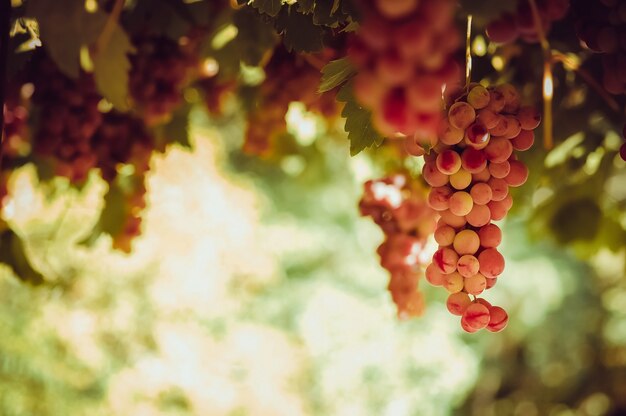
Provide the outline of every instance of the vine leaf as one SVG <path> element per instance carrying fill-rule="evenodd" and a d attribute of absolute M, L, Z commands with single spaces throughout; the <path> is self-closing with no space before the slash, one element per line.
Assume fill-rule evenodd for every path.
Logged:
<path fill-rule="evenodd" d="M 99 50 L 95 52 L 93 57 L 95 82 L 100 93 L 119 111 L 129 111 L 128 94 L 128 84 L 129 72 L 131 64 L 127 54 L 135 52 L 135 50 L 128 36 L 120 25 L 116 25 L 112 33 L 109 41 L 103 50 Z"/>
<path fill-rule="evenodd" d="M 52 59 L 63 73 L 72 78 L 78 78 L 80 70 L 80 50 L 82 46 L 92 44 L 101 32 L 105 24 L 107 15 L 102 12 L 87 13 L 83 0 L 59 0 L 54 2 L 46 0 L 30 0 L 28 4 L 28 15 L 36 18 L 39 24 L 42 42 Z"/>
<path fill-rule="evenodd" d="M 324 35 L 324 29 L 314 23 L 312 15 L 307 15 L 297 12 L 295 8 L 291 7 L 287 10 L 282 12 L 276 21 L 276 28 L 278 32 L 283 35 L 283 42 L 288 51 L 305 52 L 315 52 L 320 51 L 323 47 L 322 39 Z"/>
<path fill-rule="evenodd" d="M 282 5 L 282 0 L 252 0 L 251 2 L 246 0 L 237 0 L 240 5 L 244 4 L 248 4 L 257 9 L 261 12 L 270 16 L 274 17 L 278 15 L 281 9 Z"/>
<path fill-rule="evenodd" d="M 341 102 L 345 102 L 345 106 L 342 112 L 342 117 L 346 118 L 345 130 L 348 134 L 348 138 L 350 142 L 350 152 L 351 156 L 355 156 L 365 149 L 374 146 L 380 146 L 384 139 L 382 135 L 376 131 L 372 124 L 371 116 L 371 112 L 359 105 L 354 98 L 352 91 L 352 86 L 348 83 L 342 87 L 337 96 L 337 100 Z"/>
<path fill-rule="evenodd" d="M 321 93 L 331 90 L 347 81 L 355 73 L 355 69 L 348 58 L 342 58 L 330 62 L 322 68 L 322 80 L 318 91 Z"/>
<path fill-rule="evenodd" d="M 177 143 L 185 148 L 192 148 L 189 133 L 189 121 L 191 105 L 184 105 L 179 108 L 172 114 L 172 118 L 168 123 L 158 127 L 155 132 L 157 143 L 157 148 L 163 149 L 170 144 Z"/>
<path fill-rule="evenodd" d="M 9 266 L 17 277 L 22 280 L 30 283 L 36 285 L 42 284 L 45 280 L 42 274 L 33 267 L 27 257 L 22 239 L 12 230 L 6 229 L 0 236 L 0 262 Z"/>

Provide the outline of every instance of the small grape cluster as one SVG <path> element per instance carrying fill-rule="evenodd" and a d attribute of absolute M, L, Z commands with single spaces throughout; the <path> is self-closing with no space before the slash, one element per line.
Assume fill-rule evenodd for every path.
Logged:
<path fill-rule="evenodd" d="M 468 93 L 458 98 L 449 108 L 447 118 L 442 121 L 439 131 L 439 142 L 425 158 L 423 177 L 432 188 L 428 196 L 428 204 L 441 215 L 434 236 L 439 246 L 425 272 L 427 281 L 436 286 L 444 286 L 450 294 L 447 304 L 450 313 L 462 316 L 461 325 L 465 331 L 474 332 L 485 327 L 491 331 L 499 331 L 506 326 L 508 317 L 504 310 L 479 299 L 470 300 L 470 295 L 475 297 L 495 285 L 498 277 L 504 270 L 505 260 L 497 249 L 502 237 L 500 228 L 491 222 L 504 219 L 513 202 L 508 188 L 521 186 L 528 178 L 528 168 L 514 155 L 513 150 L 525 151 L 534 143 L 534 129 L 539 125 L 540 115 L 534 108 L 520 106 L 520 95 L 511 84 L 503 84 L 494 88 L 486 88 L 478 84 L 469 84 Z"/>
<path fill-rule="evenodd" d="M 388 289 L 395 304 L 400 318 L 406 318 L 422 315 L 425 306 L 423 294 L 418 290 L 418 283 L 427 259 L 424 254 L 424 247 L 428 237 L 434 230 L 437 215 L 426 203 L 426 190 L 417 182 L 411 179 L 407 175 L 398 173 L 381 179 L 367 181 L 364 185 L 364 193 L 359 205 L 362 216 L 370 216 L 385 234 L 385 240 L 378 249 L 381 264 L 391 275 Z"/>
<path fill-rule="evenodd" d="M 583 43 L 585 47 L 594 52 L 602 54 L 603 80 L 604 87 L 610 94 L 626 94 L 626 2 L 619 0 L 579 0 L 572 3 L 577 16 L 576 29 L 578 37 Z"/>
<path fill-rule="evenodd" d="M 460 36 L 454 25 L 454 2 L 449 0 L 403 0 L 389 1 L 385 0 L 360 1 L 363 17 L 360 28 L 350 42 L 348 57 L 359 70 L 353 81 L 354 94 L 360 104 L 371 111 L 374 124 L 378 131 L 387 136 L 393 136 L 399 133 L 425 143 L 433 140 L 440 117 L 443 91 L 452 89 L 451 85 L 458 85 L 459 69 L 452 56 L 460 43 Z"/>
<path fill-rule="evenodd" d="M 515 13 L 503 13 L 495 20 L 489 23 L 486 31 L 488 36 L 493 42 L 500 43 L 510 43 L 520 38 L 526 42 L 533 43 L 539 41 L 539 36 L 532 11 L 528 0 L 519 0 Z M 537 8 L 544 33 L 549 32 L 553 22 L 564 18 L 569 10 L 569 0 L 537 0 Z"/>
<path fill-rule="evenodd" d="M 98 107 L 101 97 L 98 93 L 92 76 L 82 71 L 76 80 L 64 76 L 47 57 L 37 60 L 36 76 L 33 81 L 34 89 L 32 100 L 39 108 L 39 117 L 38 128 L 33 139 L 33 152 L 51 160 L 57 175 L 69 178 L 72 183 L 80 183 L 85 180 L 89 172 L 96 164 L 97 158 L 91 147 L 91 138 L 102 122 L 102 117 Z"/>
<path fill-rule="evenodd" d="M 132 67 L 129 76 L 129 86 L 130 94 L 140 113 L 148 125 L 159 124 L 168 118 L 171 114 L 182 102 L 183 98 L 181 92 L 192 70 L 197 68 L 197 60 L 194 54 L 175 41 L 165 37 L 143 36 L 138 36 L 133 41 L 137 51 L 131 58 Z"/>
<path fill-rule="evenodd" d="M 248 116 L 243 149 L 246 153 L 260 156 L 269 154 L 273 147 L 273 143 L 286 132 L 287 128 L 285 117 L 292 102 L 302 102 L 309 111 L 313 111 L 328 117 L 339 112 L 338 107 L 335 102 L 334 94 L 329 92 L 320 94 L 317 91 L 320 81 L 320 71 L 300 58 L 289 53 L 282 47 L 276 50 L 265 69 L 266 77 L 259 88 L 257 105 Z M 321 61 L 328 62 L 333 51 L 323 51 L 318 57 Z"/>

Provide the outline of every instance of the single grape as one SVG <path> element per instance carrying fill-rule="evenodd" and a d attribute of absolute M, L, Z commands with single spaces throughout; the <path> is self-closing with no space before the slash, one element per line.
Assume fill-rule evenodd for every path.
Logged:
<path fill-rule="evenodd" d="M 469 214 L 466 215 L 466 219 L 469 224 L 474 227 L 481 227 L 487 224 L 491 221 L 491 211 L 487 205 L 479 205 L 475 204 Z"/>
<path fill-rule="evenodd" d="M 460 142 L 464 137 L 464 130 L 455 127 L 450 124 L 447 118 L 444 118 L 440 123 L 438 130 L 438 136 L 440 141 L 445 145 L 452 146 Z"/>
<path fill-rule="evenodd" d="M 513 147 L 510 140 L 502 138 L 492 138 L 487 145 L 484 150 L 484 156 L 488 160 L 493 163 L 500 163 L 505 161 L 509 159 L 513 151 Z"/>
<path fill-rule="evenodd" d="M 501 116 L 489 109 L 485 108 L 478 111 L 477 120 L 481 123 L 488 129 L 492 129 L 496 127 L 500 122 Z"/>
<path fill-rule="evenodd" d="M 541 121 L 541 114 L 533 107 L 525 106 L 521 107 L 517 115 L 517 118 L 521 124 L 522 129 L 527 130 L 533 130 L 537 128 Z"/>
<path fill-rule="evenodd" d="M 478 182 L 473 185 L 470 191 L 470 195 L 473 197 L 474 204 L 481 205 L 485 205 L 492 200 L 492 190 L 489 184 L 482 182 Z"/>
<path fill-rule="evenodd" d="M 497 249 L 493 248 L 489 248 L 484 250 L 478 255 L 478 259 L 480 263 L 480 273 L 489 278 L 494 278 L 498 276 L 503 272 L 505 264 L 504 257 L 499 253 Z"/>
<path fill-rule="evenodd" d="M 472 174 L 462 168 L 458 171 L 450 176 L 450 184 L 453 188 L 458 190 L 462 190 L 466 188 L 471 184 L 472 180 Z"/>
<path fill-rule="evenodd" d="M 446 306 L 449 312 L 453 314 L 453 315 L 462 316 L 466 308 L 472 304 L 472 302 L 468 294 L 464 292 L 457 292 L 449 295 L 446 302 Z"/>
<path fill-rule="evenodd" d="M 484 328 L 488 325 L 490 318 L 489 309 L 485 306 L 479 303 L 473 303 L 467 307 L 462 316 L 462 322 L 464 321 L 471 329 L 478 330 Z"/>
<path fill-rule="evenodd" d="M 461 255 L 469 254 L 471 255 L 477 252 L 480 246 L 480 240 L 478 234 L 474 231 L 467 229 L 465 229 L 456 234 L 453 243 L 454 250 Z"/>
<path fill-rule="evenodd" d="M 477 110 L 481 109 L 487 106 L 489 102 L 490 98 L 489 92 L 486 88 L 481 85 L 477 85 L 470 90 L 467 97 L 467 101 L 471 106 Z"/>
<path fill-rule="evenodd" d="M 492 177 L 487 183 L 490 187 L 492 191 L 492 201 L 502 201 L 508 194 L 508 189 L 509 187 L 506 181 L 503 179 Z"/>
<path fill-rule="evenodd" d="M 444 211 L 450 208 L 450 200 L 454 192 L 447 186 L 432 188 L 428 196 L 428 203 L 431 208 L 437 211 Z"/>
<path fill-rule="evenodd" d="M 512 145 L 515 150 L 521 151 L 525 151 L 531 148 L 534 143 L 534 132 L 531 130 L 522 130 L 518 135 L 511 140 Z"/>
<path fill-rule="evenodd" d="M 445 276 L 444 286 L 449 293 L 457 293 L 463 291 L 464 284 L 464 280 L 462 276 L 456 272 L 451 273 Z"/>
<path fill-rule="evenodd" d="M 473 200 L 470 194 L 464 191 L 456 191 L 449 199 L 449 208 L 451 213 L 458 216 L 464 216 L 468 214 L 471 210 L 473 206 Z"/>
<path fill-rule="evenodd" d="M 465 278 L 464 283 L 464 291 L 472 295 L 478 295 L 482 293 L 486 288 L 487 280 L 484 275 L 478 274 L 473 275 L 473 276 Z"/>
<path fill-rule="evenodd" d="M 431 285 L 436 286 L 443 286 L 446 280 L 445 275 L 437 267 L 433 262 L 425 269 L 425 278 Z"/>
<path fill-rule="evenodd" d="M 472 178 L 473 182 L 478 183 L 484 183 L 488 182 L 489 179 L 491 179 L 491 175 L 488 168 L 486 167 L 485 168 L 476 173 L 472 173 Z M 486 166 L 486 162 L 485 165 Z"/>
<path fill-rule="evenodd" d="M 487 326 L 487 330 L 493 332 L 498 332 L 502 330 L 507 326 L 508 322 L 508 315 L 504 309 L 495 305 L 494 307 L 489 308 L 489 312 L 490 318 L 489 322 Z"/>
<path fill-rule="evenodd" d="M 438 268 L 442 273 L 447 274 L 453 273 L 456 269 L 456 265 L 459 257 L 456 251 L 449 248 L 440 248 L 434 253 L 433 258 L 433 262 Z"/>
<path fill-rule="evenodd" d="M 464 226 L 467 222 L 464 216 L 460 216 L 453 214 L 448 208 L 448 210 L 440 212 L 441 218 L 443 222 L 449 225 L 454 228 L 459 228 Z"/>
<path fill-rule="evenodd" d="M 465 130 L 468 126 L 474 122 L 476 115 L 474 108 L 469 104 L 465 102 L 460 101 L 453 104 L 448 111 L 448 115 L 449 123 L 453 126 L 459 129 Z"/>
<path fill-rule="evenodd" d="M 455 229 L 447 225 L 443 225 L 438 227 L 435 231 L 434 236 L 435 240 L 439 245 L 443 247 L 452 245 L 456 233 Z"/>
<path fill-rule="evenodd" d="M 461 155 L 461 166 L 466 170 L 473 174 L 477 173 L 481 171 L 486 168 L 487 164 L 487 160 L 483 151 L 471 148 L 466 148 Z"/>
<path fill-rule="evenodd" d="M 435 187 L 439 187 L 443 186 L 447 184 L 449 180 L 449 176 L 441 172 L 434 161 L 427 161 L 424 165 L 422 171 L 422 175 L 424 179 L 430 186 Z"/>
<path fill-rule="evenodd" d="M 475 122 L 467 128 L 465 135 L 465 143 L 469 146 L 475 149 L 481 149 L 485 148 L 488 144 L 490 139 L 490 135 L 488 130 L 483 124 L 479 122 Z"/>
<path fill-rule="evenodd" d="M 500 163 L 490 163 L 488 167 L 490 173 L 492 177 L 500 179 L 504 178 L 509 174 L 510 170 L 510 165 L 508 161 L 505 161 Z"/>
<path fill-rule="evenodd" d="M 522 185 L 527 181 L 529 173 L 528 169 L 524 163 L 520 161 L 516 160 L 510 160 L 510 171 L 508 175 L 504 179 L 508 185 L 514 187 L 518 187 Z"/>
<path fill-rule="evenodd" d="M 500 229 L 497 225 L 493 224 L 487 224 L 479 229 L 478 234 L 480 239 L 480 243 L 482 247 L 489 248 L 494 248 L 499 246 L 502 240 L 502 233 Z"/>
<path fill-rule="evenodd" d="M 455 173 L 460 169 L 462 164 L 461 159 L 458 153 L 453 150 L 445 150 L 438 155 L 436 161 L 436 165 L 440 172 L 447 175 L 451 175 Z"/>
<path fill-rule="evenodd" d="M 477 274 L 480 268 L 480 264 L 478 260 L 475 256 L 471 255 L 464 255 L 459 258 L 457 265 L 457 270 L 460 275 L 466 278 Z"/>

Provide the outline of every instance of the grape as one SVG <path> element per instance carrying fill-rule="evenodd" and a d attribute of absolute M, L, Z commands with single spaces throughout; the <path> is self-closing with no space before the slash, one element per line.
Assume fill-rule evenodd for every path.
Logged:
<path fill-rule="evenodd" d="M 472 124 L 476 118 L 476 114 L 474 108 L 466 102 L 459 101 L 453 104 L 450 108 L 448 114 L 448 119 L 450 124 L 454 127 L 459 129 L 464 130 Z"/>
<path fill-rule="evenodd" d="M 541 121 L 541 114 L 533 107 L 525 106 L 521 107 L 517 115 L 517 118 L 520 123 L 523 130 L 533 130 L 537 128 Z"/>
<path fill-rule="evenodd" d="M 487 290 L 491 288 L 496 285 L 497 281 L 497 278 L 489 278 L 487 279 L 486 290 Z"/>
<path fill-rule="evenodd" d="M 369 71 L 361 71 L 353 79 L 353 89 L 355 97 L 360 103 L 369 108 L 377 108 L 388 90 L 388 89 L 384 84 L 377 82 L 375 75 Z"/>
<path fill-rule="evenodd" d="M 514 187 L 518 187 L 522 185 L 527 181 L 529 173 L 527 167 L 520 161 L 514 160 L 510 160 L 510 171 L 508 175 L 504 179 L 508 185 Z"/>
<path fill-rule="evenodd" d="M 485 168 L 478 172 L 473 174 L 472 176 L 473 182 L 477 183 L 486 182 L 491 178 L 491 175 L 487 166 Z M 487 165 L 487 163 L 484 164 Z"/>
<path fill-rule="evenodd" d="M 449 123 L 447 119 L 445 119 L 440 122 L 440 125 L 438 131 L 438 135 L 439 139 L 443 144 L 448 145 L 454 145 L 460 142 L 464 137 L 464 130 L 456 128 Z"/>
<path fill-rule="evenodd" d="M 462 316 L 462 321 L 470 328 L 474 330 L 478 330 L 484 328 L 489 324 L 490 318 L 489 309 L 485 306 L 479 303 L 471 303 L 465 310 Z"/>
<path fill-rule="evenodd" d="M 477 120 L 481 123 L 488 129 L 492 129 L 496 127 L 500 121 L 500 116 L 495 112 L 489 109 L 485 108 L 479 111 L 477 116 Z"/>
<path fill-rule="evenodd" d="M 461 155 L 461 166 L 466 170 L 473 174 L 477 173 L 481 171 L 487 167 L 487 161 L 485 155 L 482 150 L 478 150 L 471 148 L 466 148 Z"/>
<path fill-rule="evenodd" d="M 454 214 L 449 210 L 444 211 L 440 212 L 441 218 L 444 222 L 454 228 L 458 228 L 463 227 L 466 223 L 467 222 L 464 216 L 459 216 Z"/>
<path fill-rule="evenodd" d="M 466 219 L 469 224 L 474 227 L 481 227 L 487 224 L 491 221 L 491 212 L 487 205 L 479 205 L 475 204 L 469 214 L 466 215 Z"/>
<path fill-rule="evenodd" d="M 444 286 L 448 292 L 452 294 L 462 292 L 464 285 L 464 278 L 458 273 L 454 272 L 445 276 Z"/>
<path fill-rule="evenodd" d="M 498 332 L 502 330 L 507 326 L 508 320 L 508 315 L 505 310 L 500 307 L 495 306 L 490 308 L 489 309 L 489 313 L 490 317 L 489 322 L 487 326 L 487 330 L 494 332 Z"/>
<path fill-rule="evenodd" d="M 456 191 L 449 199 L 449 209 L 452 214 L 459 216 L 464 216 L 468 214 L 471 210 L 473 206 L 473 200 L 470 194 L 466 192 L 462 191 Z"/>
<path fill-rule="evenodd" d="M 514 149 L 520 151 L 524 151 L 530 149 L 534 143 L 534 132 L 531 130 L 522 130 L 517 136 L 511 140 Z"/>
<path fill-rule="evenodd" d="M 446 150 L 438 154 L 436 161 L 436 165 L 439 171 L 447 175 L 451 175 L 459 171 L 461 167 L 462 163 L 461 158 L 458 153 L 452 150 Z"/>
<path fill-rule="evenodd" d="M 502 118 L 505 120 L 506 128 L 502 136 L 507 139 L 512 139 L 519 135 L 522 130 L 521 123 L 514 117 L 510 116 L 506 116 Z"/>
<path fill-rule="evenodd" d="M 504 179 L 500 179 L 493 177 L 487 183 L 490 187 L 492 191 L 492 201 L 502 201 L 508 194 L 508 187 L 509 187 L 507 183 Z"/>
<path fill-rule="evenodd" d="M 481 85 L 477 85 L 470 90 L 467 97 L 467 101 L 474 109 L 478 110 L 483 108 L 487 106 L 490 100 L 490 93 L 486 88 Z"/>
<path fill-rule="evenodd" d="M 438 168 L 435 162 L 426 162 L 422 170 L 422 175 L 424 179 L 430 186 L 435 187 L 441 187 L 447 184 L 449 180 L 449 176 L 441 172 Z"/>
<path fill-rule="evenodd" d="M 452 245 L 456 233 L 455 229 L 447 225 L 443 225 L 438 227 L 435 231 L 434 236 L 435 240 L 439 245 L 444 247 L 447 246 Z"/>
<path fill-rule="evenodd" d="M 419 1 L 417 0 L 376 0 L 376 5 L 379 11 L 386 17 L 390 19 L 397 19 L 405 16 L 413 12 L 417 8 Z"/>
<path fill-rule="evenodd" d="M 453 250 L 449 248 L 440 248 L 434 253 L 433 258 L 433 262 L 439 269 L 442 273 L 447 274 L 453 273 L 456 269 L 456 265 L 459 257 L 457 253 Z"/>
<path fill-rule="evenodd" d="M 478 259 L 472 255 L 464 255 L 459 258 L 457 265 L 457 269 L 458 273 L 462 276 L 466 278 L 476 275 L 479 272 L 480 266 Z"/>
<path fill-rule="evenodd" d="M 489 172 L 491 176 L 498 179 L 502 179 L 506 177 L 509 173 L 511 169 L 509 161 L 505 161 L 500 163 L 490 163 L 488 167 Z"/>
<path fill-rule="evenodd" d="M 461 316 L 467 307 L 473 303 L 467 293 L 463 292 L 457 292 L 449 295 L 446 302 L 446 306 L 449 312 L 454 315 Z"/>
<path fill-rule="evenodd" d="M 506 104 L 504 95 L 499 91 L 492 89 L 489 90 L 490 96 L 490 100 L 488 105 L 486 108 L 496 113 L 500 113 L 504 108 L 505 104 Z"/>
<path fill-rule="evenodd" d="M 478 234 L 480 239 L 480 243 L 482 247 L 489 248 L 494 248 L 500 245 L 502 238 L 502 234 L 500 229 L 497 225 L 493 224 L 487 224 L 479 229 Z"/>
<path fill-rule="evenodd" d="M 513 113 L 518 111 L 520 106 L 520 96 L 517 90 L 513 85 L 509 84 L 502 84 L 498 86 L 497 85 L 496 90 L 502 94 L 505 100 L 504 111 L 508 113 Z"/>
<path fill-rule="evenodd" d="M 480 273 L 489 278 L 494 278 L 498 276 L 502 273 L 504 269 L 505 263 L 503 256 L 494 248 L 487 248 L 478 255 L 478 259 L 480 264 Z"/>
<path fill-rule="evenodd" d="M 389 87 L 396 87 L 405 85 L 411 80 L 413 73 L 413 66 L 411 62 L 406 60 L 398 54 L 398 52 L 392 49 L 381 55 L 377 60 L 376 73 L 379 82 Z"/>
<path fill-rule="evenodd" d="M 464 290 L 468 293 L 472 295 L 478 295 L 482 293 L 486 289 L 487 279 L 482 274 L 476 274 L 473 276 L 465 278 L 464 285 Z"/>
<path fill-rule="evenodd" d="M 474 231 L 467 229 L 465 229 L 456 234 L 453 243 L 454 250 L 460 255 L 469 254 L 474 254 L 478 249 L 480 245 L 480 240 L 478 234 Z"/>
<path fill-rule="evenodd" d="M 428 196 L 428 203 L 431 208 L 437 211 L 444 211 L 450 208 L 450 200 L 453 194 L 453 192 L 450 188 L 446 186 L 441 187 L 433 188 Z"/>
<path fill-rule="evenodd" d="M 425 278 L 431 285 L 436 286 L 443 286 L 446 279 L 446 275 L 441 272 L 432 262 L 425 270 Z"/>
<path fill-rule="evenodd" d="M 486 183 L 482 182 L 478 182 L 473 185 L 470 191 L 470 195 L 473 197 L 474 203 L 480 205 L 484 205 L 491 201 L 492 197 L 492 190 L 490 186 Z"/>
<path fill-rule="evenodd" d="M 467 171 L 463 169 L 461 169 L 454 174 L 450 176 L 450 184 L 453 188 L 458 190 L 462 190 L 466 188 L 471 184 L 472 178 L 472 174 Z"/>
<path fill-rule="evenodd" d="M 465 143 L 469 146 L 475 149 L 481 149 L 485 148 L 488 144 L 490 139 L 490 135 L 487 128 L 481 123 L 477 122 L 470 125 L 466 131 L 465 138 Z"/>
<path fill-rule="evenodd" d="M 502 138 L 492 138 L 489 143 L 484 150 L 484 157 L 492 163 L 501 163 L 509 159 L 513 151 L 513 147 L 510 140 Z"/>
<path fill-rule="evenodd" d="M 505 204 L 501 201 L 492 201 L 487 204 L 490 211 L 492 220 L 497 221 L 501 220 L 508 214 L 508 209 Z"/>

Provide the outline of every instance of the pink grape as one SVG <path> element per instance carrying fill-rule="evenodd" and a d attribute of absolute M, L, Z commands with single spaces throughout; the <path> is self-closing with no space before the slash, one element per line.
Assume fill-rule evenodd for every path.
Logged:
<path fill-rule="evenodd" d="M 460 142 L 464 137 L 464 130 L 455 127 L 451 125 L 447 119 L 443 119 L 439 125 L 438 134 L 439 140 L 446 145 L 452 146 Z"/>
<path fill-rule="evenodd" d="M 453 273 L 456 269 L 456 265 L 458 261 L 458 256 L 457 252 L 449 248 L 439 248 L 434 254 L 433 257 L 433 262 L 438 268 L 442 273 L 447 274 Z"/>
<path fill-rule="evenodd" d="M 450 184 L 453 188 L 458 190 L 462 190 L 466 188 L 471 184 L 472 180 L 472 174 L 464 169 L 461 169 L 454 174 L 450 176 Z"/>
<path fill-rule="evenodd" d="M 487 205 L 491 213 L 491 217 L 493 221 L 498 221 L 503 219 L 508 214 L 508 209 L 503 201 L 490 201 Z"/>
<path fill-rule="evenodd" d="M 508 322 L 508 315 L 504 309 L 495 305 L 494 307 L 489 308 L 489 312 L 490 318 L 489 322 L 487 326 L 487 330 L 491 332 L 498 332 L 502 330 L 507 326 Z"/>
<path fill-rule="evenodd" d="M 490 135 L 487 128 L 483 124 L 479 122 L 475 122 L 467 128 L 465 135 L 465 143 L 470 146 L 476 149 L 481 149 L 485 148 L 488 144 L 490 139 Z"/>
<path fill-rule="evenodd" d="M 439 187 L 443 186 L 447 184 L 449 180 L 449 176 L 442 173 L 437 167 L 435 161 L 427 161 L 424 165 L 422 171 L 422 175 L 424 179 L 430 186 L 435 187 Z"/>
<path fill-rule="evenodd" d="M 469 104 L 465 102 L 460 101 L 453 104 L 450 108 L 448 112 L 448 118 L 451 125 L 459 129 L 465 130 L 470 124 L 474 122 L 476 115 L 474 108 Z"/>
<path fill-rule="evenodd" d="M 425 273 L 425 277 L 428 282 L 429 283 L 434 286 L 442 286 L 445 282 L 445 275 L 437 267 L 434 263 L 432 263 L 426 268 Z"/>
<path fill-rule="evenodd" d="M 489 309 L 485 306 L 479 303 L 474 303 L 467 307 L 462 316 L 462 322 L 464 321 L 469 327 L 475 330 L 479 330 L 486 327 L 488 325 L 490 318 Z"/>
<path fill-rule="evenodd" d="M 493 177 L 486 183 L 491 187 L 492 193 L 492 201 L 502 201 L 508 194 L 508 189 L 509 187 L 507 183 L 504 179 L 500 179 Z"/>
<path fill-rule="evenodd" d="M 451 196 L 453 195 L 453 191 L 447 186 L 432 188 L 428 196 L 428 203 L 430 207 L 437 211 L 444 211 L 449 209 Z"/>
<path fill-rule="evenodd" d="M 505 136 L 506 133 L 510 127 L 509 128 L 510 121 L 509 117 L 505 116 L 501 116 L 500 115 L 498 124 L 494 127 L 490 129 L 489 128 L 489 132 L 492 136 L 496 137 L 500 137 Z"/>
<path fill-rule="evenodd" d="M 506 124 L 506 130 L 502 136 L 507 139 L 511 139 L 517 136 L 522 131 L 521 124 L 515 117 L 509 116 L 505 116 Z"/>
<path fill-rule="evenodd" d="M 511 155 L 513 151 L 513 147 L 510 140 L 502 138 L 492 138 L 489 143 L 484 150 L 484 155 L 486 159 L 493 163 L 500 163 L 508 160 Z"/>
<path fill-rule="evenodd" d="M 445 275 L 445 280 L 443 285 L 449 293 L 457 293 L 462 291 L 464 286 L 464 279 L 458 272 L 454 272 L 449 274 Z"/>
<path fill-rule="evenodd" d="M 459 254 L 462 255 L 468 254 L 472 255 L 477 252 L 480 246 L 480 240 L 478 234 L 474 231 L 467 229 L 465 229 L 456 234 L 453 243 L 454 250 Z"/>
<path fill-rule="evenodd" d="M 473 206 L 473 200 L 469 193 L 462 191 L 456 191 L 449 199 L 449 209 L 452 214 L 460 216 L 464 216 L 468 214 L 471 210 Z"/>
<path fill-rule="evenodd" d="M 493 224 L 487 224 L 479 229 L 478 234 L 480 239 L 480 243 L 482 247 L 489 248 L 494 248 L 499 246 L 502 240 L 502 233 L 500 229 L 497 225 Z"/>
<path fill-rule="evenodd" d="M 461 158 L 458 153 L 453 150 L 445 150 L 437 156 L 436 165 L 440 172 L 449 175 L 456 173 L 461 167 Z"/>
<path fill-rule="evenodd" d="M 474 227 L 481 227 L 487 224 L 491 221 L 491 210 L 485 205 L 479 205 L 475 204 L 469 214 L 466 215 L 466 219 L 469 224 Z"/>
<path fill-rule="evenodd" d="M 478 260 L 475 256 L 471 255 L 464 255 L 459 258 L 457 265 L 457 269 L 458 273 L 462 276 L 466 278 L 474 275 L 479 272 L 480 264 Z"/>
<path fill-rule="evenodd" d="M 539 125 L 541 121 L 541 116 L 539 112 L 533 107 L 525 106 L 526 107 L 521 107 L 517 115 L 517 117 L 521 124 L 522 129 L 527 130 L 532 130 L 536 129 Z"/>
<path fill-rule="evenodd" d="M 405 16 L 413 12 L 418 6 L 420 0 L 376 0 L 376 4 L 380 12 L 386 17 L 390 19 L 397 19 Z"/>
<path fill-rule="evenodd" d="M 473 174 L 472 177 L 474 182 L 477 183 L 486 182 L 491 178 L 491 174 L 486 166 L 485 168 L 478 172 Z"/>
<path fill-rule="evenodd" d="M 492 307 L 492 304 L 485 299 L 483 298 L 476 298 L 475 301 L 475 303 L 478 303 L 483 305 L 487 307 L 488 309 Z M 488 279 L 488 281 L 492 280 L 496 280 L 494 279 Z"/>
<path fill-rule="evenodd" d="M 454 315 L 461 316 L 467 307 L 471 305 L 472 302 L 468 294 L 464 292 L 458 292 L 449 295 L 447 299 L 446 304 L 448 311 Z"/>
<path fill-rule="evenodd" d="M 522 185 L 527 181 L 529 173 L 528 169 L 524 163 L 520 161 L 516 160 L 510 160 L 510 171 L 508 175 L 504 179 L 508 185 L 514 187 L 518 187 Z"/>
<path fill-rule="evenodd" d="M 481 109 L 478 113 L 477 117 L 477 121 L 481 122 L 487 129 L 491 129 L 497 126 L 500 121 L 501 116 L 489 109 L 485 108 L 486 109 Z"/>
<path fill-rule="evenodd" d="M 481 171 L 487 167 L 487 161 L 485 155 L 482 150 L 478 150 L 471 148 L 466 148 L 463 152 L 461 156 L 461 166 L 466 170 L 473 174 Z"/>
<path fill-rule="evenodd" d="M 467 102 L 473 107 L 478 110 L 483 108 L 487 106 L 490 100 L 490 96 L 489 92 L 486 88 L 481 85 L 477 85 L 470 90 L 467 97 Z"/>
<path fill-rule="evenodd" d="M 518 111 L 520 104 L 520 96 L 517 90 L 513 85 L 506 83 L 507 84 L 502 84 L 496 87 L 496 90 L 500 92 L 504 96 L 505 104 L 504 111 L 508 113 L 513 113 Z"/>
<path fill-rule="evenodd" d="M 511 140 L 514 149 L 520 151 L 525 151 L 531 148 L 534 143 L 534 132 L 531 130 L 522 130 L 516 137 Z"/>
<path fill-rule="evenodd" d="M 496 113 L 500 113 L 504 108 L 506 102 L 504 96 L 501 92 L 492 89 L 490 92 L 490 100 L 488 105 L 486 108 Z"/>
<path fill-rule="evenodd" d="M 511 168 L 510 169 L 510 165 L 508 161 L 503 161 L 505 162 L 497 163 L 490 163 L 488 167 L 490 174 L 495 178 L 502 179 L 506 177 L 509 173 Z"/>
<path fill-rule="evenodd" d="M 459 216 L 454 214 L 449 211 L 451 210 L 448 210 L 440 212 L 441 218 L 443 222 L 449 225 L 454 228 L 459 228 L 464 226 L 467 222 L 464 216 Z"/>
<path fill-rule="evenodd" d="M 447 225 L 442 225 L 435 230 L 434 235 L 435 240 L 439 245 L 443 247 L 452 245 L 456 233 L 455 229 Z"/>
<path fill-rule="evenodd" d="M 468 333 L 474 333 L 478 331 L 479 331 L 479 329 L 475 329 L 468 324 L 466 320 L 462 318 L 461 321 L 461 326 L 464 331 Z"/>
<path fill-rule="evenodd" d="M 470 191 L 470 195 L 471 195 L 473 199 L 475 204 L 481 205 L 485 205 L 492 200 L 492 190 L 488 183 L 478 182 L 473 185 Z"/>
<path fill-rule="evenodd" d="M 498 279 L 496 278 L 487 278 L 487 282 L 486 289 L 487 290 L 491 288 L 496 285 Z"/>
<path fill-rule="evenodd" d="M 476 274 L 473 276 L 465 278 L 464 283 L 464 290 L 468 293 L 472 295 L 478 295 L 482 293 L 486 289 L 487 279 L 481 274 Z"/>
<path fill-rule="evenodd" d="M 498 276 L 502 273 L 504 269 L 505 263 L 504 257 L 499 253 L 497 249 L 493 248 L 489 248 L 484 250 L 478 255 L 478 259 L 480 263 L 480 273 L 489 278 L 494 278 Z"/>

